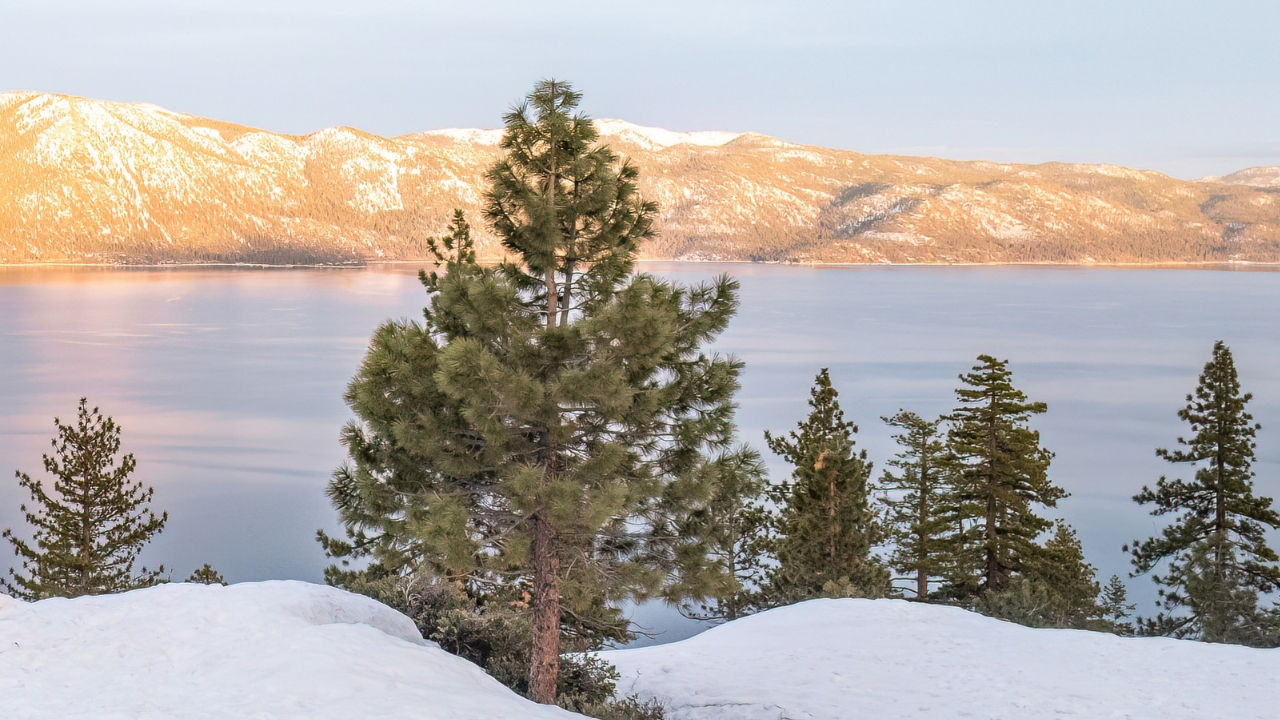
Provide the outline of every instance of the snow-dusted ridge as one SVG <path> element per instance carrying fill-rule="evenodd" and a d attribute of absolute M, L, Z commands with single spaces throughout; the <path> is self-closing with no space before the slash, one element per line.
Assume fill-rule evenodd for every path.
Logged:
<path fill-rule="evenodd" d="M 627 142 L 649 150 L 660 150 L 682 144 L 706 147 L 718 147 L 741 137 L 743 133 L 716 131 L 677 132 L 655 127 L 642 126 L 616 119 L 598 119 L 593 121 L 597 131 L 601 136 Z M 503 129 L 446 128 L 440 130 L 426 131 L 423 135 L 445 136 L 462 143 L 486 146 L 497 146 L 501 141 Z"/>
<path fill-rule="evenodd" d="M 328 587 L 289 581 L 217 586 L 173 584 L 116 595 L 24 604 L 0 596 L 0 718 L 7 720 L 169 720 L 241 718 L 259 720 L 400 719 L 411 720 L 566 720 L 583 717 L 552 707 L 537 705 L 513 693 L 472 664 L 423 641 L 410 619 L 372 600 Z"/>
<path fill-rule="evenodd" d="M 961 719 L 1042 720 L 1053 718 L 1152 720 L 1271 720 L 1279 716 L 1274 692 L 1280 684 L 1280 652 L 1159 638 L 1125 638 L 1085 631 L 1030 629 L 957 609 L 889 600 L 816 600 L 751 616 L 672 644 L 600 653 L 623 674 L 618 692 L 663 700 L 669 708 L 667 720 L 746 720 Z"/>
<path fill-rule="evenodd" d="M 479 217 L 488 168 L 500 157 L 500 130 L 450 129 L 385 138 L 352 128 L 333 128 L 292 136 L 175 112 L 144 103 L 120 103 L 54 94 L 15 92 L 0 95 L 0 263 L 110 263 L 232 262 L 298 264 L 424 259 L 423 239 L 444 233 L 454 208 Z M 604 139 L 638 168 L 640 196 L 658 203 L 657 236 L 640 249 L 647 259 L 700 259 L 859 263 L 1081 263 L 1280 262 L 1280 200 L 1273 192 L 1280 170 L 1260 167 L 1199 184 L 1115 166 L 1050 163 L 1035 166 L 863 154 L 792 143 L 751 133 L 671 131 L 604 118 L 596 121 Z M 503 258 L 502 245 L 482 222 L 472 225 L 480 259 Z"/>

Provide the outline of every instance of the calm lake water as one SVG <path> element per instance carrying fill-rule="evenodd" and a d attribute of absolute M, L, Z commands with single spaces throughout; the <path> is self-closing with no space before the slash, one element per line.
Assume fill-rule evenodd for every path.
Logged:
<path fill-rule="evenodd" d="M 1262 495 L 1280 495 L 1280 274 L 1269 272 L 1028 267 L 816 268 L 731 264 L 648 263 L 643 268 L 687 284 L 727 271 L 742 282 L 742 309 L 716 348 L 746 361 L 739 419 L 745 439 L 763 449 L 762 430 L 784 431 L 805 415 L 808 389 L 819 367 L 829 367 L 848 416 L 861 426 L 859 437 L 879 469 L 895 449 L 881 417 L 902 407 L 932 416 L 951 409 L 957 378 L 983 352 L 1010 359 L 1016 384 L 1050 411 L 1033 422 L 1056 455 L 1051 475 L 1072 494 L 1057 511 L 1078 529 L 1088 557 L 1104 578 L 1129 568 L 1119 546 L 1159 527 L 1130 497 L 1162 474 L 1179 471 L 1153 455 L 1186 431 L 1175 415 L 1218 338 L 1231 346 L 1259 423 L 1257 485 Z M 411 268 L 333 269 L 173 269 L 160 270 L 0 269 L 0 527 L 22 528 L 15 468 L 36 474 L 53 432 L 53 417 L 72 418 L 81 395 L 121 422 L 126 450 L 138 456 L 138 477 L 156 488 L 155 505 L 170 512 L 168 527 L 144 554 L 148 564 L 164 563 L 178 580 L 207 561 L 232 581 L 290 578 L 318 581 L 326 561 L 313 539 L 316 528 L 335 529 L 335 517 L 322 493 L 329 474 L 344 459 L 337 435 L 350 414 L 340 398 L 376 326 L 387 317 L 419 317 L 425 296 Z M 1148 602 L 1154 595 L 1146 579 L 1130 581 L 1134 596 Z M 776 478 L 787 470 L 768 455 Z"/>

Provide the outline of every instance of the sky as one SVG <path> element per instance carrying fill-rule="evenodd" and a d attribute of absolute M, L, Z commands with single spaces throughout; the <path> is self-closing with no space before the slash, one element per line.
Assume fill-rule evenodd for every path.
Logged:
<path fill-rule="evenodd" d="M 567 79 L 584 92 L 587 113 L 676 130 L 756 131 L 795 142 L 862 151 L 1018 162 L 1106 162 L 1157 170 L 1188 179 L 1280 162 L 1280 2 L 1252 1 L 1027 0 L 676 0 L 475 0 L 443 2 L 416 0 L 188 0 L 0 0 L 0 89 L 57 92 L 111 100 L 148 102 L 176 110 L 298 135 L 341 124 L 388 136 L 446 127 L 496 127 L 502 113 L 543 77 Z"/>

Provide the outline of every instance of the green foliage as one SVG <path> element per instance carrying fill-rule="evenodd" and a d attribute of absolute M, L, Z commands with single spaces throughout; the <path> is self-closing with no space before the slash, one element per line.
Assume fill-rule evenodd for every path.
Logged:
<path fill-rule="evenodd" d="M 210 585 L 228 585 L 222 575 L 212 568 L 210 564 L 205 563 L 202 567 L 194 571 L 184 582 L 190 583 Z"/>
<path fill-rule="evenodd" d="M 880 597 L 889 592 L 889 573 L 870 550 L 884 538 L 884 527 L 870 503 L 869 482 L 871 467 L 864 451 L 855 450 L 853 436 L 857 430 L 855 423 L 845 421 L 827 369 L 820 370 L 810 394 L 810 415 L 785 437 L 777 437 L 766 431 L 765 438 L 771 450 L 788 461 L 794 468 L 791 479 L 774 487 L 773 494 L 778 507 L 776 548 L 777 566 L 772 574 L 770 591 L 778 600 L 796 600 L 825 595 Z"/>
<path fill-rule="evenodd" d="M 134 565 L 143 545 L 163 529 L 168 513 L 155 516 L 148 507 L 154 491 L 129 479 L 137 464 L 131 453 L 116 459 L 121 446 L 119 425 L 95 408 L 88 410 L 86 398 L 81 398 L 75 425 L 64 425 L 55 417 L 57 435 L 51 442 L 55 454 L 42 456 L 45 470 L 54 477 L 53 493 L 47 492 L 42 482 L 18 471 L 18 483 L 29 492 L 34 507 L 20 506 L 26 520 L 34 529 L 32 542 L 23 541 L 7 529 L 1 535 L 10 541 L 26 575 L 10 569 L 11 580 L 0 579 L 0 588 L 21 599 L 36 600 L 53 597 L 75 597 L 119 592 L 162 582 L 163 566 L 152 572 L 143 567 L 135 574 Z"/>
<path fill-rule="evenodd" d="M 943 419 L 928 421 L 911 412 L 901 410 L 892 417 L 882 418 L 887 424 L 903 431 L 893 437 L 902 449 L 887 465 L 898 470 L 899 475 L 886 468 L 880 486 L 889 493 L 882 499 L 888 510 L 889 537 L 894 541 L 894 548 L 889 560 L 891 567 L 899 572 L 915 576 L 915 597 L 924 599 L 929 593 L 929 579 L 944 574 L 948 537 L 953 525 L 946 509 L 950 506 L 949 489 L 952 462 L 940 428 Z"/>
<path fill-rule="evenodd" d="M 1054 534 L 1045 544 L 1042 551 L 1033 555 L 1020 574 L 1014 576 L 1000 589 L 981 594 L 976 600 L 976 609 L 985 614 L 1033 627 L 1072 628 L 1101 630 L 1109 628 L 1102 618 L 1103 610 L 1096 604 L 1100 589 L 1096 581 L 1094 568 L 1085 561 L 1082 548 L 1073 530 L 1064 523 L 1058 522 Z"/>
<path fill-rule="evenodd" d="M 704 538 L 706 543 L 706 561 L 714 566 L 714 571 L 686 574 L 688 578 L 708 584 L 683 587 L 678 594 L 690 598 L 679 606 L 683 614 L 694 619 L 725 621 L 733 620 L 759 610 L 764 600 L 762 592 L 766 583 L 771 555 L 773 516 L 764 503 L 768 480 L 758 453 L 744 446 L 710 460 L 698 470 L 711 476 L 707 481 L 714 488 L 709 502 L 697 504 L 673 526 L 681 536 Z"/>
<path fill-rule="evenodd" d="M 1026 427 L 1031 415 L 1044 413 L 1048 407 L 1042 402 L 1029 402 L 1022 392 L 1013 387 L 1007 362 L 982 354 L 972 372 L 960 376 L 964 386 L 956 390 L 959 406 L 950 416 L 949 447 L 956 463 L 949 512 L 953 525 L 946 593 L 960 600 L 1002 590 L 1013 575 L 1025 571 L 1042 554 L 1036 538 L 1053 524 L 1036 513 L 1036 506 L 1053 507 L 1067 494 L 1050 482 L 1047 472 L 1053 454 L 1039 446 L 1039 433 Z"/>
<path fill-rule="evenodd" d="M 1230 350 L 1218 340 L 1193 392 L 1177 415 L 1191 426 L 1191 439 L 1177 438 L 1182 450 L 1157 449 L 1157 455 L 1173 463 L 1196 467 L 1193 481 L 1159 479 L 1154 490 L 1145 486 L 1133 499 L 1140 504 L 1153 504 L 1153 516 L 1174 515 L 1173 521 L 1159 535 L 1123 548 L 1131 553 L 1136 575 L 1146 573 L 1168 560 L 1165 574 L 1152 576 L 1160 588 L 1161 614 L 1142 623 L 1143 633 L 1190 637 L 1216 642 L 1268 643 L 1270 614 L 1258 610 L 1258 595 L 1280 589 L 1280 568 L 1276 568 L 1277 554 L 1266 542 L 1266 530 L 1280 527 L 1280 517 L 1272 507 L 1272 498 L 1254 496 L 1252 483 L 1257 425 L 1245 408 L 1252 396 L 1242 392 Z"/>
<path fill-rule="evenodd" d="M 1106 586 L 1102 590 L 1098 603 L 1102 618 L 1112 632 L 1121 635 L 1133 635 L 1135 631 L 1133 622 L 1129 620 L 1137 605 L 1128 602 L 1127 588 L 1119 576 L 1113 575 Z"/>
<path fill-rule="evenodd" d="M 689 588 L 714 586 L 721 566 L 708 560 L 708 539 L 673 531 L 679 522 L 715 496 L 716 473 L 703 472 L 707 460 L 734 447 L 733 399 L 741 362 L 703 352 L 735 313 L 737 285 L 727 277 L 687 289 L 632 270 L 637 243 L 650 235 L 656 207 L 637 196 L 634 169 L 599 144 L 590 120 L 574 112 L 580 96 L 564 83 L 545 81 L 506 118 L 505 157 L 490 171 L 486 215 L 510 256 L 500 267 L 478 266 L 465 218 L 457 214 L 448 238 L 431 244 L 445 272 L 421 275 L 430 299 L 422 322 L 389 322 L 379 328 L 345 398 L 358 419 L 343 430 L 351 463 L 336 471 L 328 489 L 348 533 L 345 541 L 320 535 L 328 553 L 345 561 L 367 555 L 390 574 L 429 572 L 489 594 L 514 586 L 530 593 L 533 618 L 532 698 L 551 702 L 560 631 L 570 622 L 602 631 L 617 624 L 617 601 L 659 595 L 675 600 Z"/>
<path fill-rule="evenodd" d="M 569 710 L 602 720 L 665 720 L 665 707 L 656 700 L 652 700 L 642 702 L 635 696 L 625 698 L 610 700 L 598 703 L 572 703 L 560 705 Z"/>

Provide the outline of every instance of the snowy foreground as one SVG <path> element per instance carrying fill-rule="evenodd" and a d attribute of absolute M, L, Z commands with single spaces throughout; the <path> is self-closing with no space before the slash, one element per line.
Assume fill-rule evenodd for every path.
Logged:
<path fill-rule="evenodd" d="M 623 676 L 618 692 L 659 699 L 668 705 L 668 720 L 837 720 L 912 718 L 1044 719 L 1051 718 L 1207 719 L 1240 720 L 1280 717 L 1276 691 L 1280 684 L 1280 650 L 1264 650 L 1155 638 L 1135 639 L 1082 631 L 1029 629 L 957 609 L 888 600 L 816 600 L 747 617 L 673 644 L 601 653 Z"/>
<path fill-rule="evenodd" d="M 410 619 L 374 601 L 331 588 L 296 581 L 238 584 L 229 587 L 174 584 L 112 596 L 22 604 L 0 594 L 0 719 L 15 720 L 34 718 L 112 720 L 139 719 L 250 718 L 254 720 L 382 718 L 473 720 L 566 720 L 580 716 L 525 700 L 487 676 L 481 669 L 422 640 Z"/>

